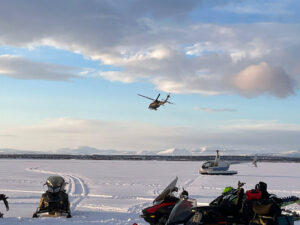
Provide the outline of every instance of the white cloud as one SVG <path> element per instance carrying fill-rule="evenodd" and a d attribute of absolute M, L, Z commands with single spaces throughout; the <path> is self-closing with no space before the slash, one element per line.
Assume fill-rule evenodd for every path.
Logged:
<path fill-rule="evenodd" d="M 197 43 L 191 46 L 189 46 L 185 48 L 186 52 L 187 55 L 198 56 L 200 56 L 206 54 L 212 54 L 212 53 L 216 54 L 221 53 L 221 54 L 228 50 L 224 47 L 220 46 L 216 46 L 214 43 L 207 41 L 205 42 L 203 42 Z"/>
<path fill-rule="evenodd" d="M 293 81 L 286 73 L 282 68 L 278 67 L 270 67 L 267 63 L 263 62 L 257 65 L 252 65 L 246 68 L 239 73 L 234 77 L 234 84 L 238 90 L 241 94 L 246 96 L 251 97 L 263 94 L 268 94 L 276 96 L 282 98 L 294 93 L 294 86 Z"/>

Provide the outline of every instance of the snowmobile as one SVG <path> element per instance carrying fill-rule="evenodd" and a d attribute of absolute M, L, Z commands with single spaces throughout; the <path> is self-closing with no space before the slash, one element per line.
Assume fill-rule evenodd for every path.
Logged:
<path fill-rule="evenodd" d="M 33 215 L 33 218 L 44 217 L 55 217 L 66 216 L 67 218 L 71 218 L 70 204 L 69 200 L 68 195 L 66 192 L 65 187 L 67 183 L 65 181 L 61 176 L 50 176 L 44 185 L 47 185 L 48 190 L 42 195 L 39 206 L 36 211 Z"/>
<path fill-rule="evenodd" d="M 289 198 L 284 204 L 284 199 L 277 198 L 276 196 L 268 194 L 266 190 L 266 184 L 262 182 L 258 184 L 265 184 L 265 189 L 260 190 L 258 189 L 251 190 L 244 193 L 244 189 L 241 187 L 245 184 L 239 182 L 237 190 L 231 187 L 226 187 L 221 195 L 211 202 L 209 206 L 193 207 L 194 199 L 183 199 L 179 201 L 173 209 L 166 224 L 169 225 L 181 224 L 188 225 L 221 224 L 232 225 L 230 224 L 249 225 L 265 225 L 282 224 L 278 221 L 290 221 L 287 224 L 293 225 L 294 217 L 290 215 L 283 215 L 280 207 L 297 202 L 300 199 L 296 197 Z"/>
<path fill-rule="evenodd" d="M 8 197 L 6 195 L 2 194 L 0 194 L 0 202 L 2 200 L 4 202 L 7 212 L 9 209 L 9 205 L 7 199 Z M 0 212 L 0 218 L 4 218 L 3 217 L 4 214 Z"/>
<path fill-rule="evenodd" d="M 243 195 L 243 190 L 242 186 L 245 184 L 239 182 L 239 188 L 235 189 L 231 187 L 226 187 L 221 195 L 210 203 L 209 206 L 205 206 L 197 207 L 197 203 L 196 199 L 186 198 L 179 201 L 176 205 L 172 211 L 166 224 L 167 225 L 183 224 L 188 225 L 211 224 L 219 224 L 221 223 L 230 224 L 234 223 L 239 224 L 244 224 L 235 219 L 235 215 L 238 211 L 239 206 L 241 205 L 241 200 L 238 198 Z M 234 204 L 229 205 L 225 205 L 225 202 L 229 203 L 229 202 L 234 200 Z M 222 205 L 220 204 L 223 200 L 224 202 Z M 218 203 L 221 206 L 217 206 Z"/>
<path fill-rule="evenodd" d="M 140 217 L 142 218 L 151 225 L 165 225 L 171 212 L 173 208 L 180 199 L 180 198 L 174 196 L 173 193 L 178 191 L 178 187 L 177 189 L 176 185 L 178 178 L 178 177 L 176 177 L 164 190 L 160 195 L 155 198 L 153 202 L 153 206 L 148 207 L 142 210 L 142 214 Z M 184 196 L 189 195 L 187 191 L 183 190 L 180 196 Z"/>

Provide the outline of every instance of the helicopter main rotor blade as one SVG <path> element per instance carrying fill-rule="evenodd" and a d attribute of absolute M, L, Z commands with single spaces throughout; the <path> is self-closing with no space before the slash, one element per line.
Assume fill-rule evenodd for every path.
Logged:
<path fill-rule="evenodd" d="M 156 100 L 149 97 L 139 94 L 136 95 L 138 95 L 145 98 L 149 99 L 153 101 L 154 101 Z"/>
<path fill-rule="evenodd" d="M 174 104 L 174 103 L 167 101 L 166 102 L 170 104 Z"/>
<path fill-rule="evenodd" d="M 156 102 L 160 96 L 160 95 L 159 93 L 156 99 Z"/>

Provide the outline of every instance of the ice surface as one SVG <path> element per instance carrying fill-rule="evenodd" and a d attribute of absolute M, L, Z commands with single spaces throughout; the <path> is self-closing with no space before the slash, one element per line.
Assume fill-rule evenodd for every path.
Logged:
<path fill-rule="evenodd" d="M 300 163 L 259 163 L 258 168 L 252 167 L 250 163 L 234 164 L 229 168 L 240 172 L 235 176 L 207 176 L 198 174 L 202 162 L 178 162 L 156 161 L 99 161 L 77 160 L 0 160 L 0 193 L 4 193 L 9 197 L 10 211 L 5 211 L 4 204 L 0 201 L 0 209 L 4 214 L 5 218 L 1 220 L 1 224 L 20 224 L 24 225 L 31 224 L 41 224 L 45 225 L 58 223 L 63 225 L 72 224 L 85 224 L 130 225 L 135 222 L 139 224 L 147 224 L 139 216 L 142 209 L 151 205 L 152 201 L 165 187 L 171 181 L 178 175 L 178 185 L 189 191 L 191 197 L 196 198 L 199 204 L 206 204 L 219 195 L 225 186 L 236 186 L 238 181 L 246 182 L 245 189 L 250 189 L 261 180 L 267 183 L 269 191 L 279 196 L 300 195 Z M 70 197 L 73 218 L 69 219 L 63 218 L 53 218 L 31 219 L 32 215 L 39 203 L 40 196 L 47 188 L 43 186 L 47 177 L 54 174 L 62 175 L 68 181 L 67 190 Z M 300 208 L 298 205 L 290 207 L 300 212 Z"/>

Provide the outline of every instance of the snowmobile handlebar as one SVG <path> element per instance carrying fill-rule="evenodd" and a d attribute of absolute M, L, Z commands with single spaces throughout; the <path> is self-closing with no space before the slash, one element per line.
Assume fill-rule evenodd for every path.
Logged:
<path fill-rule="evenodd" d="M 4 200 L 8 198 L 6 195 L 2 194 L 0 194 L 0 200 Z"/>
<path fill-rule="evenodd" d="M 1 199 L 4 203 L 7 211 L 9 210 L 9 205 L 7 200 L 8 198 L 6 195 L 2 194 L 0 194 L 0 201 Z"/>
<path fill-rule="evenodd" d="M 243 182 L 238 181 L 238 188 L 240 188 L 244 186 L 246 184 Z"/>

